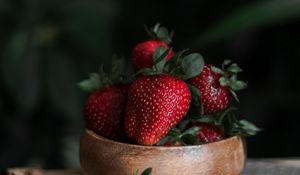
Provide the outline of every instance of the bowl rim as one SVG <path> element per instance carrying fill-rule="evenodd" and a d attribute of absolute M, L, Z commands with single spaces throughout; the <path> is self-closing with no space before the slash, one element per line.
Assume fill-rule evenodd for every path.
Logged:
<path fill-rule="evenodd" d="M 156 146 L 142 145 L 126 143 L 113 140 L 105 138 L 97 134 L 91 130 L 86 128 L 85 127 L 84 133 L 100 141 L 109 143 L 122 146 L 124 147 L 139 148 L 157 149 L 162 150 L 169 149 L 167 150 L 174 149 L 187 149 L 200 148 L 207 147 L 215 145 L 224 144 L 224 142 L 230 142 L 230 141 L 242 139 L 242 136 L 231 136 L 225 139 L 218 141 L 210 143 L 199 145 L 178 146 Z"/>

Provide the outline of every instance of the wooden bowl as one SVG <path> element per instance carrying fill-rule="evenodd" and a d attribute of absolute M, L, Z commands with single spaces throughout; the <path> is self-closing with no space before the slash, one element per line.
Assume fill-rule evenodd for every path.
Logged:
<path fill-rule="evenodd" d="M 138 169 L 140 172 L 147 168 L 152 167 L 152 175 L 238 175 L 242 174 L 246 157 L 246 149 L 244 139 L 240 137 L 236 136 L 216 142 L 202 145 L 188 146 L 163 147 L 161 146 L 145 146 L 123 143 L 110 140 L 97 135 L 89 130 L 85 130 L 80 142 L 80 158 L 81 166 L 86 175 L 133 175 L 133 172 Z"/>

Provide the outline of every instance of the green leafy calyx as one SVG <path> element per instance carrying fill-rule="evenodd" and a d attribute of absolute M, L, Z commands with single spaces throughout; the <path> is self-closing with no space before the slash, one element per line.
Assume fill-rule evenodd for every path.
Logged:
<path fill-rule="evenodd" d="M 160 46 L 155 51 L 153 55 L 153 59 L 154 65 L 150 68 L 144 68 L 137 72 L 136 74 L 140 74 L 141 73 L 145 75 L 153 75 L 160 74 L 164 73 L 164 68 L 166 63 L 166 59 L 168 55 L 171 50 L 171 48 L 169 49 L 164 48 L 166 47 Z"/>
<path fill-rule="evenodd" d="M 197 53 L 193 53 L 187 54 L 187 50 L 183 50 L 181 51 L 180 51 L 173 56 L 172 59 L 167 62 L 165 68 L 165 72 L 179 77 L 184 80 L 186 80 L 190 79 L 199 75 L 203 69 L 205 62 L 204 64 L 204 60 L 201 54 Z"/>
<path fill-rule="evenodd" d="M 173 35 L 173 31 L 169 32 L 167 28 L 162 26 L 158 23 L 154 26 L 155 27 L 149 28 L 145 25 L 145 29 L 148 34 L 151 38 L 155 40 L 159 40 L 164 42 L 168 44 L 171 44 Z"/>
<path fill-rule="evenodd" d="M 224 60 L 223 64 L 222 65 L 222 69 L 219 68 L 214 66 L 211 67 L 212 71 L 222 75 L 219 80 L 220 85 L 225 87 L 229 87 L 230 89 L 230 91 L 235 99 L 239 102 L 239 100 L 235 92 L 235 91 L 239 91 L 246 88 L 247 87 L 247 83 L 243 81 L 237 79 L 237 77 L 238 73 L 242 72 L 242 70 L 236 63 L 232 63 L 231 60 Z"/>
<path fill-rule="evenodd" d="M 200 144 L 200 142 L 197 136 L 201 128 L 197 126 L 194 126 L 186 129 L 187 124 L 189 124 L 185 121 L 183 121 L 176 127 L 172 128 L 169 132 L 167 136 L 166 136 L 157 143 L 156 145 L 161 146 L 167 144 L 165 143 L 170 143 L 171 145 L 175 145 L 177 141 L 184 145 L 195 145 Z M 180 128 L 180 126 L 178 126 L 182 123 L 185 123 L 184 126 L 185 124 L 184 128 Z"/>
<path fill-rule="evenodd" d="M 144 68 L 137 72 L 137 74 L 141 73 L 145 75 L 167 74 L 170 74 L 180 78 L 180 79 L 187 80 L 194 77 L 198 76 L 201 72 L 204 66 L 204 60 L 202 56 L 198 53 L 185 54 L 187 50 L 183 50 L 177 53 L 168 61 L 166 59 L 172 49 L 173 48 L 167 49 L 163 46 L 159 46 L 155 51 L 153 55 L 153 59 L 154 65 L 150 68 Z"/>
<path fill-rule="evenodd" d="M 220 127 L 224 130 L 227 135 L 231 136 L 238 135 L 245 136 L 249 136 L 256 135 L 261 129 L 257 127 L 253 124 L 246 120 L 238 120 L 235 114 L 237 110 L 237 108 L 232 106 L 220 112 L 214 114 L 204 115 L 199 115 L 201 114 L 195 115 L 188 115 L 188 118 L 194 123 L 200 122 L 209 123 Z"/>
<path fill-rule="evenodd" d="M 107 86 L 120 83 L 124 80 L 124 76 L 121 75 L 122 71 L 124 68 L 124 59 L 122 58 L 118 58 L 115 56 L 113 56 L 112 61 L 112 68 L 110 72 L 108 73 L 105 72 L 103 68 L 103 65 L 100 66 L 99 71 L 98 73 L 90 73 L 89 79 L 84 80 L 78 83 L 79 88 L 83 90 L 83 91 L 90 92 L 100 89 Z"/>

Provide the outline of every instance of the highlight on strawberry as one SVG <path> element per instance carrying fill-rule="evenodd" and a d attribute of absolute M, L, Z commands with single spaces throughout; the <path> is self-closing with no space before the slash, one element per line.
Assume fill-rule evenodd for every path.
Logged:
<path fill-rule="evenodd" d="M 158 24 L 151 28 L 145 28 L 152 39 L 139 43 L 133 50 L 132 59 L 132 65 L 135 72 L 132 82 L 127 83 L 120 72 L 122 66 L 123 68 L 125 62 L 117 61 L 110 74 L 106 74 L 101 70 L 99 74 L 91 74 L 90 79 L 80 82 L 80 87 L 91 92 L 86 104 L 84 114 L 85 112 L 86 127 L 98 134 L 109 139 L 120 140 L 119 138 L 123 137 L 122 141 L 127 140 L 134 144 L 160 146 L 180 146 L 205 144 L 222 140 L 235 135 L 250 136 L 257 134 L 261 130 L 251 123 L 236 116 L 237 107 L 240 103 L 236 92 L 246 88 L 247 83 L 238 79 L 238 74 L 243 71 L 238 65 L 229 60 L 225 60 L 220 68 L 214 65 L 206 63 L 200 53 L 192 53 L 187 49 L 176 52 L 169 46 L 173 32 L 169 32 L 166 28 Z"/>

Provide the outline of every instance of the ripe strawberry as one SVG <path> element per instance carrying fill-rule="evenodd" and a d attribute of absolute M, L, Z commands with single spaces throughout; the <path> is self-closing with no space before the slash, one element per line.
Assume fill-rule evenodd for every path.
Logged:
<path fill-rule="evenodd" d="M 112 85 L 99 90 L 93 92 L 90 96 L 85 106 L 85 110 L 84 111 L 86 123 L 87 128 L 102 136 L 107 138 L 114 139 L 118 138 L 122 135 L 123 131 L 123 123 L 124 119 L 126 98 L 127 96 L 128 85 Z"/>
<path fill-rule="evenodd" d="M 112 139 L 119 139 L 124 133 L 124 128 L 123 126 L 127 96 L 129 85 L 122 83 L 123 78 L 122 73 L 122 69 L 124 61 L 113 56 L 112 61 L 112 70 L 108 73 L 103 71 L 103 66 L 100 67 L 99 73 L 91 73 L 89 79 L 81 81 L 78 85 L 81 89 L 91 93 L 85 105 L 84 114 L 87 128 L 104 137 Z"/>
<path fill-rule="evenodd" d="M 225 137 L 224 131 L 220 128 L 214 125 L 207 123 L 199 123 L 196 125 L 200 127 L 200 132 L 198 133 L 198 137 L 201 143 L 209 143 L 218 141 L 224 139 Z"/>
<path fill-rule="evenodd" d="M 211 113 L 218 112 L 228 107 L 233 97 L 239 102 L 239 101 L 235 92 L 246 88 L 247 84 L 242 81 L 237 79 L 237 74 L 243 71 L 235 62 L 231 64 L 231 60 L 224 60 L 222 66 L 222 70 L 212 65 L 205 65 L 201 73 L 197 76 L 188 81 L 201 91 L 201 101 L 204 109 L 204 113 L 208 114 Z"/>
<path fill-rule="evenodd" d="M 226 108 L 229 104 L 232 98 L 229 87 L 225 87 L 220 84 L 219 79 L 223 76 L 219 73 L 215 72 L 211 69 L 212 65 L 205 65 L 202 71 L 199 75 L 194 78 L 192 78 L 189 82 L 200 90 L 201 94 L 201 101 L 203 105 L 204 111 L 204 113 L 211 113 L 218 112 Z"/>
<path fill-rule="evenodd" d="M 162 46 L 166 49 L 168 49 L 170 48 L 165 42 L 157 40 L 147 40 L 149 41 L 142 42 L 137 44 L 134 48 L 132 54 L 132 61 L 135 72 L 143 68 L 150 68 L 154 65 L 153 56 L 155 51 L 161 46 Z M 168 54 L 166 58 L 166 61 L 168 61 L 174 54 L 175 53 L 171 50 Z"/>
<path fill-rule="evenodd" d="M 151 39 L 148 40 L 143 42 L 138 43 L 134 48 L 132 54 L 132 63 L 133 67 L 136 72 L 144 68 L 150 68 L 155 64 L 154 61 L 154 54 L 156 50 L 160 47 L 164 47 L 167 51 L 170 47 L 168 44 L 172 43 L 172 39 L 173 33 L 168 31 L 165 27 L 161 26 L 158 22 L 153 28 L 149 28 L 145 26 L 146 32 L 147 32 Z M 174 53 L 171 49 L 165 59 L 166 61 L 170 60 Z"/>
<path fill-rule="evenodd" d="M 191 93 L 187 84 L 183 81 L 170 75 L 150 75 L 148 76 L 141 76 L 135 81 L 134 81 L 129 90 L 128 95 L 127 107 L 125 119 L 125 132 L 129 138 L 143 145 L 152 145 L 156 143 L 170 131 L 174 126 L 178 124 L 187 113 L 189 109 L 191 101 Z"/>

